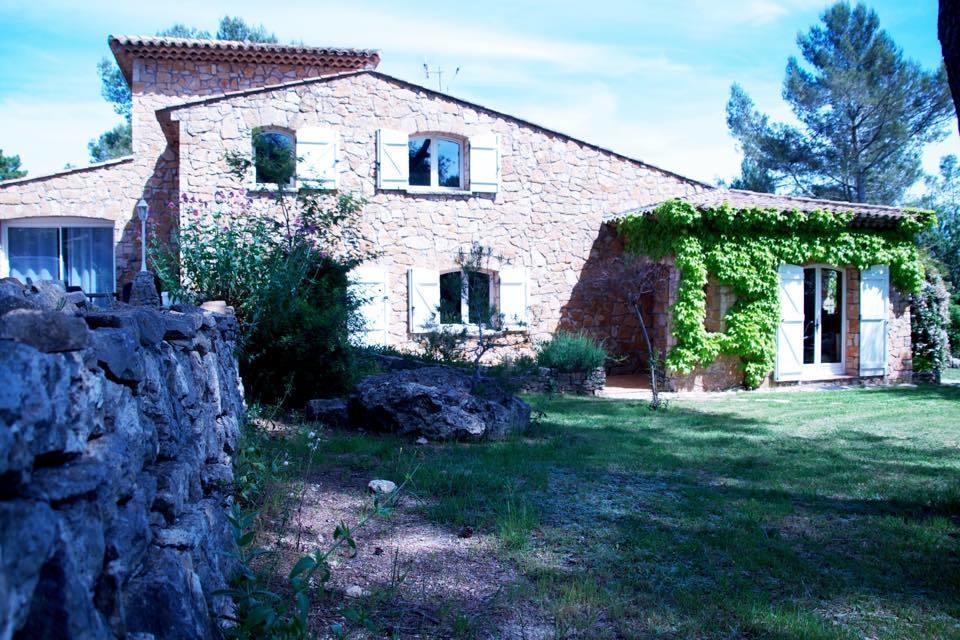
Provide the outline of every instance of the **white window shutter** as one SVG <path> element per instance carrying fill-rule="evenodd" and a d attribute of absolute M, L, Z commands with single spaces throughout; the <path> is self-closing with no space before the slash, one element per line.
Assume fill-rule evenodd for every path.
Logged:
<path fill-rule="evenodd" d="M 471 137 L 469 141 L 470 145 L 469 153 L 470 161 L 470 190 L 474 192 L 495 193 L 499 190 L 500 176 L 500 161 L 499 138 L 498 134 L 484 134 Z"/>
<path fill-rule="evenodd" d="M 440 292 L 439 271 L 429 269 L 413 268 L 408 271 L 408 307 L 410 332 L 415 334 L 429 332 L 439 327 L 438 317 L 440 302 Z"/>
<path fill-rule="evenodd" d="M 363 324 L 351 337 L 354 343 L 363 346 L 386 346 L 388 342 L 389 312 L 388 274 L 387 270 L 381 267 L 369 266 L 360 266 L 350 272 L 350 285 L 351 293 L 362 302 L 359 311 Z"/>
<path fill-rule="evenodd" d="M 889 298 L 889 268 L 885 265 L 875 265 L 861 272 L 860 289 L 860 313 L 859 360 L 861 376 L 882 376 L 886 374 L 887 356 L 888 352 L 887 343 L 888 302 Z"/>
<path fill-rule="evenodd" d="M 500 309 L 506 330 L 520 330 L 527 322 L 528 294 L 528 280 L 526 271 L 523 267 L 516 268 L 512 267 L 501 270 L 499 274 L 500 284 Z"/>
<path fill-rule="evenodd" d="M 339 146 L 339 136 L 337 131 L 332 129 L 316 127 L 305 127 L 297 130 L 296 135 L 297 174 L 298 187 L 312 189 L 339 189 L 339 172 L 338 168 Z"/>
<path fill-rule="evenodd" d="M 778 269 L 780 285 L 779 294 L 781 320 L 777 332 L 777 349 L 775 367 L 775 381 L 800 380 L 803 370 L 804 282 L 804 271 L 801 266 L 783 264 Z"/>
<path fill-rule="evenodd" d="M 406 189 L 409 185 L 409 155 L 408 134 L 399 130 L 379 129 L 377 133 L 377 187 L 381 189 Z"/>

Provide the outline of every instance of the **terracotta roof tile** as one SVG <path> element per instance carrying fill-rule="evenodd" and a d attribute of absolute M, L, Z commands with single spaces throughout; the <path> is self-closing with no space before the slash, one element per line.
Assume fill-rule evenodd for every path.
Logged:
<path fill-rule="evenodd" d="M 735 208 L 765 208 L 785 210 L 795 210 L 805 213 L 821 210 L 832 212 L 854 212 L 854 226 L 889 226 L 896 221 L 909 215 L 905 209 L 887 206 L 764 193 L 733 189 L 722 189 L 718 188 L 704 191 L 681 198 L 685 201 L 699 208 L 710 208 L 726 203 Z M 648 203 L 636 209 L 606 216 L 606 222 L 613 222 L 635 214 L 651 213 L 666 200 Z"/>
<path fill-rule="evenodd" d="M 343 70 L 372 69 L 379 64 L 380 58 L 378 50 L 263 43 L 256 43 L 206 39 L 199 39 L 153 36 L 119 36 L 110 36 L 109 44 L 129 84 L 132 74 L 132 62 L 135 57 L 172 60 L 185 59 L 209 62 L 246 62 L 254 64 L 276 64 L 311 65 Z"/>

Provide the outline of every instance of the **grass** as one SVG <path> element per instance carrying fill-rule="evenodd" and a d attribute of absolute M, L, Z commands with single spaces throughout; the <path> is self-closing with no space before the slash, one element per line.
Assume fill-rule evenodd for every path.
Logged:
<path fill-rule="evenodd" d="M 778 639 L 915 638 L 960 638 L 960 529 L 960 385 L 817 392 L 733 394 L 699 402 L 679 401 L 655 414 L 638 402 L 571 398 L 528 398 L 546 414 L 525 437 L 498 443 L 432 445 L 417 450 L 421 466 L 410 490 L 426 500 L 425 516 L 449 527 L 468 526 L 497 536 L 505 558 L 516 565 L 529 587 L 524 594 L 553 626 L 557 637 L 774 638 Z M 324 464 L 368 469 L 383 477 L 402 476 L 412 463 L 409 445 L 391 437 L 335 432 L 324 442 Z"/>
<path fill-rule="evenodd" d="M 960 383 L 960 369 L 944 369 L 942 376 L 942 380 L 945 382 Z"/>

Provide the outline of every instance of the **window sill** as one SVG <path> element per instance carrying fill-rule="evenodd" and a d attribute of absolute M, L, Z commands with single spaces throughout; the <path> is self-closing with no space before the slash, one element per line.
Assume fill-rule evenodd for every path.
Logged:
<path fill-rule="evenodd" d="M 439 331 L 459 334 L 464 331 L 467 337 L 479 337 L 480 333 L 479 326 L 474 324 L 442 324 L 437 326 L 436 330 Z M 498 329 L 493 329 L 486 326 L 483 331 L 484 335 L 500 335 L 525 333 L 528 329 L 525 327 Z"/>
<path fill-rule="evenodd" d="M 414 195 L 442 195 L 465 196 L 473 195 L 472 191 L 460 188 L 425 187 L 417 186 L 409 186 L 404 189 L 407 193 Z"/>
<path fill-rule="evenodd" d="M 263 193 L 274 195 L 278 193 L 281 193 L 285 195 L 296 195 L 298 192 L 298 188 L 294 186 L 288 186 L 278 190 L 276 185 L 268 184 L 253 184 L 246 187 L 248 193 L 257 194 L 265 194 Z"/>

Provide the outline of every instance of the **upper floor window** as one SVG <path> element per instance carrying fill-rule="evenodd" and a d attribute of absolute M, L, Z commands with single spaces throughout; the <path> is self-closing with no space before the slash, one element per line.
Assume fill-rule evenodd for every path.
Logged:
<path fill-rule="evenodd" d="M 463 189 L 462 171 L 463 148 L 461 142 L 447 138 L 418 136 L 410 138 L 408 143 L 409 163 L 409 185 L 414 186 Z"/>
<path fill-rule="evenodd" d="M 294 134 L 286 130 L 269 128 L 264 128 L 253 131 L 253 162 L 255 173 L 255 180 L 257 184 L 267 184 L 289 186 L 293 186 L 296 173 L 296 140 Z"/>

